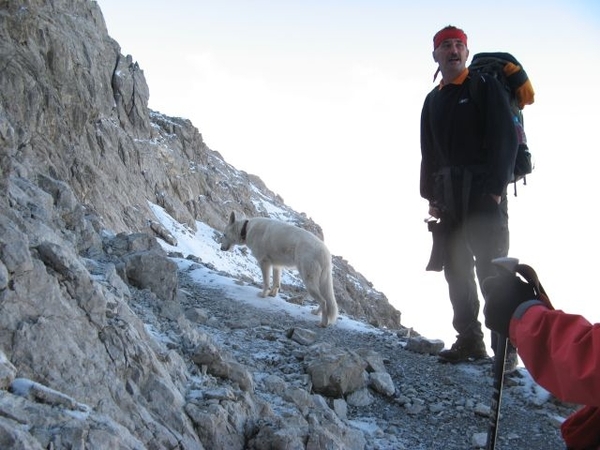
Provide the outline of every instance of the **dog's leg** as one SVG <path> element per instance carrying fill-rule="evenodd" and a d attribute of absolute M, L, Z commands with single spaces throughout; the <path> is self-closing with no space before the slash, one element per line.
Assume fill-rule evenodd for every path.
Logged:
<path fill-rule="evenodd" d="M 322 297 L 323 302 L 322 313 L 322 323 L 326 324 L 325 326 L 331 325 L 336 322 L 338 315 L 338 308 L 333 286 L 332 272 L 330 267 L 326 267 L 321 275 L 319 291 Z"/>
<path fill-rule="evenodd" d="M 335 323 L 338 313 L 337 305 L 334 294 L 331 274 L 330 270 L 327 266 L 324 270 L 319 273 L 308 273 L 304 272 L 306 276 L 302 277 L 308 292 L 319 304 L 318 308 L 312 311 L 313 314 L 321 314 L 321 320 L 319 324 L 320 327 L 326 327 Z"/>
<path fill-rule="evenodd" d="M 325 299 L 321 294 L 319 286 L 320 270 L 321 272 L 320 266 L 312 260 L 305 264 L 299 264 L 297 268 L 307 290 L 309 294 L 317 303 L 319 306 L 310 312 L 315 315 L 321 314 L 321 321 L 319 325 L 321 327 L 326 327 L 328 324 L 327 315 L 325 314 Z"/>
<path fill-rule="evenodd" d="M 272 267 L 273 279 L 272 286 L 269 292 L 269 296 L 275 297 L 277 295 L 280 288 L 281 271 L 281 267 L 275 266 Z"/>
<path fill-rule="evenodd" d="M 304 281 L 308 292 L 317 302 L 319 306 L 311 311 L 315 315 L 321 314 L 321 320 L 319 324 L 320 327 L 328 327 L 328 318 L 326 312 L 326 307 L 325 300 L 322 296 L 320 292 L 319 288 L 315 281 L 315 278 L 311 276 L 312 277 L 305 277 Z"/>
<path fill-rule="evenodd" d="M 337 319 L 338 315 L 338 309 L 337 302 L 335 299 L 335 294 L 333 291 L 333 279 L 331 269 L 326 267 L 321 275 L 319 283 L 319 293 L 323 301 L 321 311 L 321 325 L 327 327 L 325 326 L 333 325 Z"/>
<path fill-rule="evenodd" d="M 323 300 L 322 298 L 322 303 L 319 309 L 321 314 L 321 320 L 319 324 L 320 327 L 327 327 L 329 324 L 329 315 L 327 309 L 327 305 L 324 298 Z"/>
<path fill-rule="evenodd" d="M 271 271 L 271 265 L 269 262 L 265 261 L 261 261 L 260 266 L 262 274 L 263 282 L 263 289 L 261 293 L 259 295 L 264 298 L 266 297 L 269 292 L 269 286 Z"/>

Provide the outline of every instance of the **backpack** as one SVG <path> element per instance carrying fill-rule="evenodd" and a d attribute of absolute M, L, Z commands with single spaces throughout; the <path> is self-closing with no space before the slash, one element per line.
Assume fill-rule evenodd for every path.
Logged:
<path fill-rule="evenodd" d="M 493 52 L 491 53 L 479 53 L 474 56 L 468 68 L 470 73 L 481 74 L 486 74 L 497 79 L 506 90 L 517 133 L 518 147 L 512 181 L 514 185 L 514 195 L 517 196 L 516 182 L 522 180 L 526 185 L 526 176 L 533 172 L 534 166 L 532 156 L 527 145 L 522 110 L 526 105 L 534 103 L 534 92 L 530 81 L 525 71 L 518 61 L 511 54 L 503 52 Z M 478 84 L 482 77 L 471 77 L 470 86 L 471 96 L 477 103 L 479 96 Z"/>

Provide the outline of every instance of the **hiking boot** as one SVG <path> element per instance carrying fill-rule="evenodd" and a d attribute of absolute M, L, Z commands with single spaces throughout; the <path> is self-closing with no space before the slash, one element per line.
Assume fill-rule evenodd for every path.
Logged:
<path fill-rule="evenodd" d="M 437 355 L 440 362 L 445 362 L 454 364 L 462 362 L 471 362 L 488 357 L 485 345 L 483 340 L 471 340 L 467 341 L 459 339 L 452 345 L 451 349 L 443 350 Z"/>

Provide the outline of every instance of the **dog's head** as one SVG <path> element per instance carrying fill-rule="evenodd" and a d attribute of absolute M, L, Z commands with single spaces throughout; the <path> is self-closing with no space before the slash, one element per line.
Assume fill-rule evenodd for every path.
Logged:
<path fill-rule="evenodd" d="M 244 220 L 236 220 L 235 212 L 231 212 L 230 219 L 228 223 L 223 232 L 221 239 L 221 251 L 227 251 L 233 248 L 233 246 L 243 243 L 242 232 L 242 228 L 244 224 Z"/>

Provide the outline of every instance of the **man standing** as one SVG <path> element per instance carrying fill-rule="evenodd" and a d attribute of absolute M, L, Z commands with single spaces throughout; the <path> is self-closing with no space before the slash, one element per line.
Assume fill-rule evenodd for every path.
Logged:
<path fill-rule="evenodd" d="M 453 325 L 458 334 L 457 339 L 451 348 L 439 353 L 440 361 L 456 363 L 487 357 L 481 325 L 478 319 L 480 305 L 477 284 L 496 273 L 491 259 L 508 255 L 509 245 L 508 215 L 506 191 L 512 176 L 518 146 L 516 131 L 507 97 L 498 81 L 490 77 L 477 75 L 478 102 L 472 98 L 469 86 L 472 80 L 466 65 L 469 54 L 466 32 L 453 26 L 447 26 L 434 35 L 433 58 L 443 79 L 425 98 L 421 118 L 421 150 L 422 154 L 420 186 L 421 196 L 429 201 L 429 215 L 438 220 L 443 233 L 443 268 L 453 309 Z M 509 363 L 516 365 L 516 351 L 511 345 Z M 492 349 L 496 349 L 497 335 L 492 333 Z"/>

